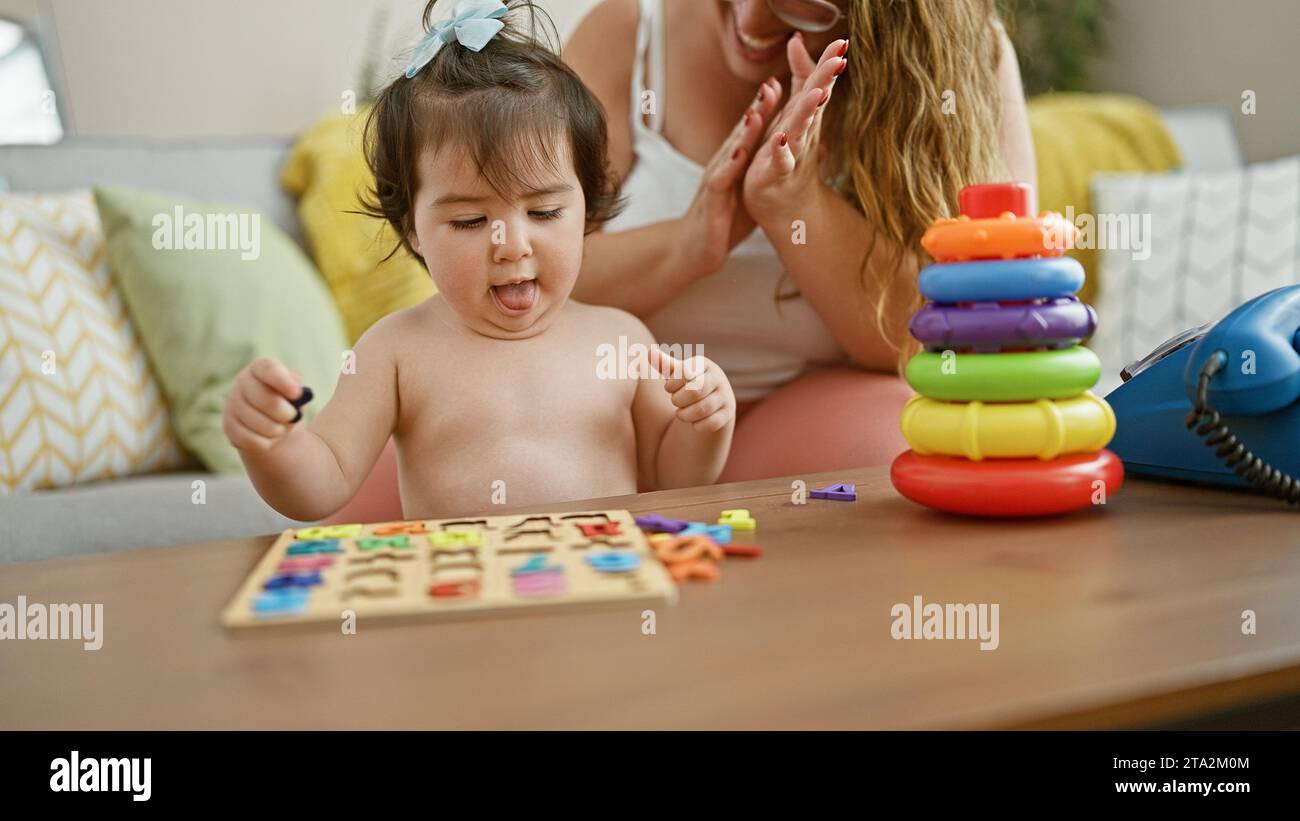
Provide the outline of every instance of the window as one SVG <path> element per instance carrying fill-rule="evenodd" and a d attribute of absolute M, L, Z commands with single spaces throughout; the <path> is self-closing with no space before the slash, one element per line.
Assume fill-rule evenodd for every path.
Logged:
<path fill-rule="evenodd" d="M 47 144 L 58 142 L 64 133 L 58 110 L 58 106 L 38 47 L 29 30 L 14 22 L 0 19 L 0 144 L 30 143 Z"/>

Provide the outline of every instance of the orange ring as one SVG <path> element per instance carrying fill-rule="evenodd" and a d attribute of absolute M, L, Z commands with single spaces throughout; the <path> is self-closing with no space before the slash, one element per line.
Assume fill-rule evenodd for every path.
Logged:
<path fill-rule="evenodd" d="M 947 262 L 986 259 L 1005 259 L 1044 256 L 1059 257 L 1076 243 L 1078 228 L 1055 212 L 1043 212 L 1036 218 L 1020 218 L 1008 211 L 993 219 L 973 219 L 963 216 L 935 221 L 922 237 L 922 245 L 936 262 Z"/>

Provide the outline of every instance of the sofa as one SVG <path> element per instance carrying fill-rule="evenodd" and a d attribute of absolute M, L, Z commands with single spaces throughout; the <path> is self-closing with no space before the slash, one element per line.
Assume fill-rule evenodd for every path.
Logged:
<path fill-rule="evenodd" d="M 244 476 L 213 474 L 193 468 L 0 497 L 0 564 L 116 550 L 182 544 L 265 534 L 298 525 L 266 506 Z M 62 191 L 98 184 L 113 184 L 181 193 L 189 196 L 256 207 L 308 251 L 292 199 L 281 188 L 278 174 L 294 141 L 288 138 L 264 138 L 164 141 L 142 138 L 70 138 L 55 146 L 0 146 L 0 182 L 13 192 Z M 1228 110 L 1186 109 L 1161 112 L 1189 170 L 1229 169 L 1242 165 Z M 192 501 L 196 481 L 204 482 L 205 504 Z"/>
<path fill-rule="evenodd" d="M 52 490 L 0 497 L 0 562 L 17 562 L 138 547 L 152 547 L 272 533 L 297 524 L 268 508 L 244 476 L 209 473 L 197 468 L 123 478 Z M 162 141 L 146 139 L 72 138 L 54 146 L 0 146 L 0 177 L 11 191 L 63 191 L 99 184 L 125 185 L 146 189 L 181 192 L 194 197 L 245 204 L 257 208 L 299 244 L 305 243 L 292 200 L 279 186 L 279 171 L 293 142 L 287 138 Z M 194 481 L 204 481 L 204 504 L 193 504 Z"/>

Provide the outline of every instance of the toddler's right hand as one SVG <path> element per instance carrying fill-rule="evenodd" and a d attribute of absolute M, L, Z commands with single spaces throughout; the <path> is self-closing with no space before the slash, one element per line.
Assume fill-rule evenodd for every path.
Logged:
<path fill-rule="evenodd" d="M 291 432 L 293 424 L 301 418 L 300 406 L 311 398 L 310 389 L 303 386 L 303 379 L 274 358 L 262 357 L 251 363 L 238 374 L 226 399 L 223 412 L 223 430 L 231 443 L 237 450 L 255 453 L 265 453 L 281 441 Z"/>

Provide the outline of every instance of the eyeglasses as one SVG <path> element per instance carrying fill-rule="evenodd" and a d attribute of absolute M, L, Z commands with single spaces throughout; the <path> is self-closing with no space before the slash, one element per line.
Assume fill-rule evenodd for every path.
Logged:
<path fill-rule="evenodd" d="M 766 0 L 767 5 L 772 14 L 786 24 L 796 29 L 812 33 L 818 33 L 828 31 L 838 23 L 842 16 L 842 11 L 836 4 L 827 0 Z M 734 5 L 744 0 L 726 0 Z"/>

